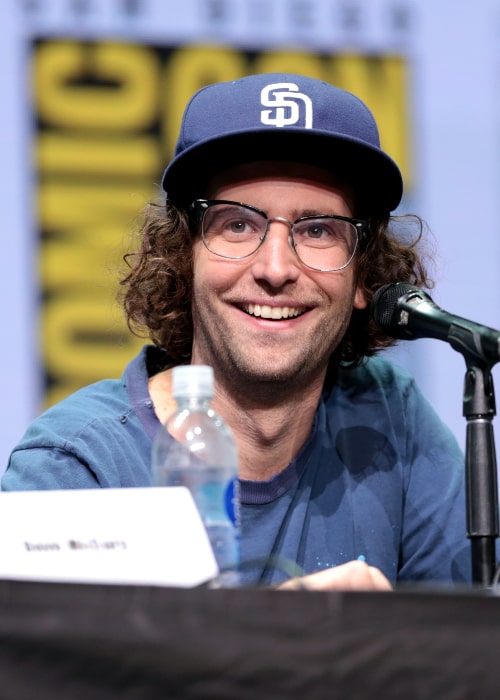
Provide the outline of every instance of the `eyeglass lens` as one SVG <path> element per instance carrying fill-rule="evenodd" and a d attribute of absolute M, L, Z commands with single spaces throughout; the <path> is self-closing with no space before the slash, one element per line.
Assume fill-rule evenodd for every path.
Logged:
<path fill-rule="evenodd" d="M 269 224 L 274 219 L 268 219 L 263 213 L 242 205 L 222 203 L 213 203 L 205 209 L 202 224 L 202 234 L 206 247 L 212 252 L 220 256 L 232 259 L 244 258 L 254 253 L 262 243 L 266 235 Z M 299 218 L 291 227 L 294 250 L 299 258 L 306 266 L 320 270 L 337 270 L 347 265 L 352 259 L 356 249 L 358 238 L 358 231 L 353 223 L 327 215 Z"/>

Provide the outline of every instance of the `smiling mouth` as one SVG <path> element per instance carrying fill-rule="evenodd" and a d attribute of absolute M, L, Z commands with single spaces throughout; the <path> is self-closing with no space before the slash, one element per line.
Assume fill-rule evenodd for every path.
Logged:
<path fill-rule="evenodd" d="M 250 315 L 266 319 L 279 320 L 291 318 L 295 318 L 301 315 L 306 311 L 305 307 L 292 307 L 288 306 L 278 307 L 273 307 L 269 305 L 249 304 L 243 307 L 243 310 Z"/>

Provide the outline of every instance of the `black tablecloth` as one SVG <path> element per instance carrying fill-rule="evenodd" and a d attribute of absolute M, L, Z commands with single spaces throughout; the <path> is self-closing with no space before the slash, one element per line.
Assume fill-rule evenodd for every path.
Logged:
<path fill-rule="evenodd" d="M 295 698 L 305 699 L 447 700 L 500 698 L 500 599 L 487 592 L 402 590 L 391 593 L 336 593 L 259 590 L 187 590 L 140 587 L 18 582 L 0 582 L 0 699 L 12 700 L 135 698 L 239 700 Z"/>

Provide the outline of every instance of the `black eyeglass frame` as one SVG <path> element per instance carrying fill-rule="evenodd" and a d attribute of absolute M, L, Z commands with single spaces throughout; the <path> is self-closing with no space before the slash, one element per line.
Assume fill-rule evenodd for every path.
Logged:
<path fill-rule="evenodd" d="M 228 260 L 243 260 L 256 253 L 263 244 L 267 236 L 270 222 L 277 221 L 287 223 L 289 227 L 289 239 L 291 247 L 301 264 L 310 269 L 321 272 L 337 272 L 349 266 L 354 258 L 357 250 L 368 227 L 368 221 L 340 215 L 322 214 L 303 216 L 292 222 L 282 217 L 268 217 L 266 212 L 254 206 L 241 202 L 229 200 L 207 199 L 197 198 L 189 206 L 189 215 L 196 225 L 202 224 L 206 212 L 212 205 L 224 204 L 244 207 L 262 216 L 267 222 L 265 233 L 261 238 L 258 246 L 251 252 L 244 255 L 234 257 L 215 252 L 208 245 L 202 232 L 202 239 L 205 246 L 211 253 Z M 357 234 L 356 244 L 348 261 L 340 267 L 331 269 L 316 268 L 304 262 L 297 251 L 292 228 L 298 223 L 305 220 L 314 220 L 323 218 L 344 221 L 353 225 Z"/>

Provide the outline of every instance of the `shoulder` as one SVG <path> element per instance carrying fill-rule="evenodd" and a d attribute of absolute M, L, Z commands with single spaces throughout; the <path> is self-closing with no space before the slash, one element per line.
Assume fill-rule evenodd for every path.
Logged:
<path fill-rule="evenodd" d="M 73 488 L 78 487 L 140 485 L 147 482 L 151 439 L 146 428 L 155 429 L 154 411 L 147 389 L 145 351 L 128 365 L 121 379 L 107 379 L 82 388 L 47 410 L 31 423 L 23 437 L 13 450 L 2 483 L 3 489 Z M 144 377 L 133 376 L 143 373 Z"/>
<path fill-rule="evenodd" d="M 128 413 L 131 409 L 127 399 L 126 387 L 123 380 L 103 380 L 94 384 L 89 385 L 75 392 L 42 413 L 28 428 L 27 435 L 31 432 L 50 428 L 56 431 L 61 427 L 68 439 L 76 436 L 91 426 L 107 420 L 119 419 L 121 415 Z"/>
<path fill-rule="evenodd" d="M 340 368 L 336 384 L 337 392 L 345 396 L 354 398 L 361 395 L 386 396 L 391 395 L 406 399 L 411 392 L 420 393 L 412 375 L 406 370 L 383 357 L 376 356 L 368 358 L 359 366 L 352 369 Z"/>
<path fill-rule="evenodd" d="M 106 379 L 83 387 L 48 409 L 32 422 L 27 431 L 23 442 L 35 439 L 49 441 L 48 446 L 65 447 L 62 443 L 73 442 L 83 435 L 102 432 L 104 424 L 108 433 L 115 426 L 117 431 L 123 432 L 119 427 L 136 418 L 145 409 L 153 409 L 148 390 L 148 376 L 150 360 L 156 361 L 155 349 L 147 345 L 126 367 L 121 379 Z M 52 445 L 51 439 L 58 443 Z"/>
<path fill-rule="evenodd" d="M 368 359 L 360 366 L 352 369 L 340 369 L 337 381 L 328 395 L 324 397 L 327 420 L 331 426 L 364 426 L 382 433 L 386 436 L 403 451 L 409 450 L 409 443 L 422 447 L 431 443 L 444 444 L 450 449 L 453 441 L 451 433 L 438 416 L 435 410 L 416 383 L 411 373 L 385 358 L 376 356 Z"/>

